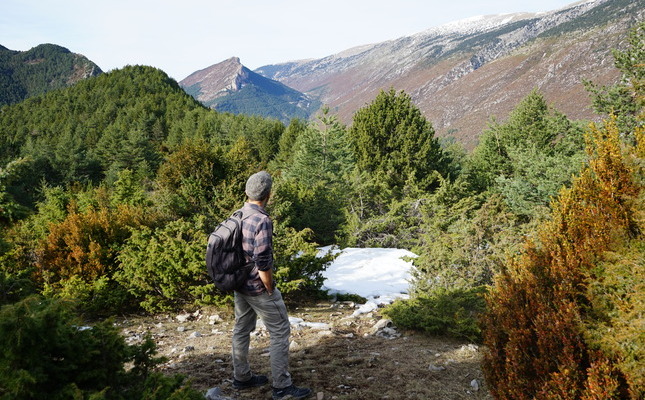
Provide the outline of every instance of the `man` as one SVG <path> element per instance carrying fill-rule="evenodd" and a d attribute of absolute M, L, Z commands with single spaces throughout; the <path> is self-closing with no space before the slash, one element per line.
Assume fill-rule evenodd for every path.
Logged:
<path fill-rule="evenodd" d="M 299 388 L 292 384 L 290 372 L 288 373 L 290 325 L 285 304 L 279 291 L 274 285 L 273 276 L 273 256 L 272 243 L 273 227 L 272 222 L 265 209 L 271 193 L 272 181 L 271 176 L 263 170 L 251 176 L 247 181 L 245 191 L 248 199 L 242 209 L 243 215 L 242 229 L 243 235 L 243 248 L 254 264 L 245 285 L 234 293 L 235 301 L 235 322 L 232 345 L 234 372 L 233 386 L 237 389 L 243 389 L 265 385 L 269 379 L 263 375 L 253 375 L 248 360 L 248 353 L 250 341 L 250 333 L 256 328 L 257 315 L 262 319 L 270 335 L 270 359 L 273 382 L 273 399 L 295 398 L 300 399 L 310 396 L 312 392 L 309 388 Z"/>

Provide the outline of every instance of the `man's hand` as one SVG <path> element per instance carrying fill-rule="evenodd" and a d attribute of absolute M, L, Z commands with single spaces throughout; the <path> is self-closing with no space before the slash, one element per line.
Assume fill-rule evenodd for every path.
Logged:
<path fill-rule="evenodd" d="M 268 294 L 270 295 L 272 294 L 274 289 L 273 276 L 273 271 L 274 270 L 270 269 L 266 271 L 263 271 L 259 270 L 259 276 L 264 285 L 266 289 Z"/>

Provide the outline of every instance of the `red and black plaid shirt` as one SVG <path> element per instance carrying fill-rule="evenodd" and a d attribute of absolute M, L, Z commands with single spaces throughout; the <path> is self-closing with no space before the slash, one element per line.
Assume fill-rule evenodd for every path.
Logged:
<path fill-rule="evenodd" d="M 271 219 L 263 208 L 255 204 L 246 203 L 242 209 L 244 215 L 255 213 L 242 221 L 242 234 L 243 232 L 242 245 L 243 249 L 251 258 L 255 264 L 244 287 L 239 290 L 241 293 L 253 296 L 263 294 L 266 290 L 259 276 L 258 270 L 266 271 L 273 268 L 273 251 L 272 247 L 273 225 Z"/>

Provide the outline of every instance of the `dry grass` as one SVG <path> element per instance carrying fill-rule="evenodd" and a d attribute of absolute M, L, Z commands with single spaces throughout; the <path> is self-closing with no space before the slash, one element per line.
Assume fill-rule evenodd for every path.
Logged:
<path fill-rule="evenodd" d="M 492 399 L 485 385 L 480 367 L 481 353 L 477 347 L 451 339 L 432 337 L 412 332 L 403 332 L 399 338 L 387 339 L 370 334 L 373 326 L 381 316 L 377 313 L 353 318 L 351 305 L 324 302 L 290 310 L 290 316 L 301 318 L 308 322 L 325 322 L 332 326 L 331 330 L 323 331 L 310 328 L 292 329 L 292 339 L 299 347 L 292 352 L 290 365 L 294 384 L 313 388 L 315 400 L 320 395 L 324 400 L 339 399 Z M 213 387 L 220 387 L 225 395 L 235 399 L 269 399 L 271 392 L 269 386 L 237 392 L 232 386 L 232 368 L 230 352 L 233 317 L 230 312 L 203 309 L 196 318 L 181 324 L 172 315 L 140 318 L 123 321 L 124 335 L 131 341 L 137 341 L 145 332 L 149 332 L 157 343 L 159 354 L 169 359 L 159 368 L 166 373 L 181 373 L 191 380 L 193 387 L 203 391 Z M 268 351 L 270 339 L 265 331 L 258 330 L 252 337 L 250 356 L 254 372 L 270 375 Z M 209 315 L 221 315 L 222 323 L 209 324 Z M 470 383 L 476 379 L 481 387 L 474 391 Z M 202 337 L 189 337 L 197 331 Z M 182 332 L 178 331 L 179 326 L 186 329 Z"/>

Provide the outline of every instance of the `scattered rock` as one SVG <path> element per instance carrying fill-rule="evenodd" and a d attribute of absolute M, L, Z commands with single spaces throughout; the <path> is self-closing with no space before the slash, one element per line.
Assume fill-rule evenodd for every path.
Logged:
<path fill-rule="evenodd" d="M 395 329 L 391 327 L 386 327 L 376 333 L 376 336 L 381 337 L 388 339 L 392 339 L 397 338 L 401 336 L 401 334 Z"/>
<path fill-rule="evenodd" d="M 129 337 L 128 335 L 125 339 L 128 344 L 136 343 L 137 342 L 141 342 L 143 339 L 143 335 L 139 333 L 131 332 L 129 332 Z"/>
<path fill-rule="evenodd" d="M 364 348 L 365 352 L 353 357 L 348 356 L 346 365 L 368 371 L 378 371 L 384 363 L 393 364 L 393 371 L 398 367 L 397 357 L 391 358 L 394 350 L 406 346 L 403 339 L 387 342 L 376 338 L 391 338 L 404 337 L 390 319 L 383 318 L 377 313 L 364 315 L 359 318 L 348 318 L 353 310 L 348 310 L 350 304 L 340 303 L 332 305 L 345 310 L 327 310 L 326 304 L 324 310 L 329 319 L 325 319 L 318 314 L 296 314 L 298 318 L 290 318 L 293 329 L 289 350 L 296 359 L 305 352 L 310 353 L 309 348 L 320 341 L 335 343 L 345 342 L 350 346 L 354 343 L 362 347 L 364 340 L 353 341 L 365 335 L 369 338 L 366 343 L 374 343 L 374 347 Z M 161 367 L 173 373 L 183 373 L 197 369 L 190 357 L 204 357 L 213 374 L 230 375 L 231 361 L 226 355 L 229 340 L 223 341 L 223 335 L 231 335 L 233 322 L 225 321 L 212 311 L 202 311 L 202 314 L 165 315 L 163 324 L 158 320 L 142 325 L 131 323 L 121 331 L 126 340 L 137 340 L 148 332 L 161 348 L 160 353 L 166 356 L 168 361 Z M 474 344 L 457 344 L 434 341 L 419 353 L 420 358 L 416 368 L 426 366 L 425 372 L 437 381 L 450 381 L 459 374 L 460 378 L 451 383 L 456 389 L 476 397 L 488 392 L 482 379 L 472 379 L 482 375 L 479 370 L 462 375 L 463 365 L 457 365 L 450 357 L 459 360 L 481 358 L 481 348 Z M 351 378 L 343 376 L 326 390 L 317 392 L 313 399 L 335 400 L 361 389 Z M 270 355 L 268 348 L 268 332 L 259 319 L 251 343 L 266 364 Z M 211 400 L 234 400 L 225 396 L 232 384 L 223 379 L 218 383 L 209 378 L 212 384 L 219 384 L 219 388 L 208 389 L 208 381 L 199 381 L 203 396 Z M 381 375 L 365 377 L 369 385 L 380 384 Z M 313 370 L 307 362 L 295 360 L 313 374 L 319 374 L 318 370 Z M 419 340 L 410 334 L 410 340 Z M 238 396 L 232 392 L 227 396 Z M 312 320 L 328 322 L 307 322 Z M 202 318 L 196 323 L 195 318 Z M 178 334 L 177 331 L 189 334 Z M 342 338 L 353 338 L 346 341 Z M 401 365 L 406 363 L 401 359 Z"/>
<path fill-rule="evenodd" d="M 464 345 L 459 348 L 458 351 L 459 353 L 466 354 L 471 354 L 476 353 L 479 351 L 479 347 L 477 345 L 473 344 L 467 344 L 469 345 Z"/>
<path fill-rule="evenodd" d="M 396 329 L 393 325 L 392 321 L 388 319 L 381 319 L 374 325 L 370 331 L 371 334 L 380 337 L 391 339 L 397 338 L 401 336 L 401 335 Z"/>
<path fill-rule="evenodd" d="M 374 325 L 372 329 L 373 333 L 375 333 L 380 330 L 387 327 L 391 327 L 393 324 L 391 320 L 389 319 L 381 319 Z"/>
<path fill-rule="evenodd" d="M 216 387 L 214 388 L 209 389 L 205 395 L 205 399 L 208 400 L 233 400 L 232 398 L 223 396 L 220 387 Z"/>
<path fill-rule="evenodd" d="M 191 314 L 180 314 L 175 317 L 180 323 L 183 323 L 187 321 L 191 318 Z"/>
<path fill-rule="evenodd" d="M 293 352 L 301 350 L 301 348 L 300 344 L 295 341 L 291 341 L 289 348 L 289 350 Z"/>
<path fill-rule="evenodd" d="M 438 372 L 446 370 L 446 367 L 438 365 L 432 364 L 430 364 L 429 369 L 430 371 L 434 372 Z"/>

